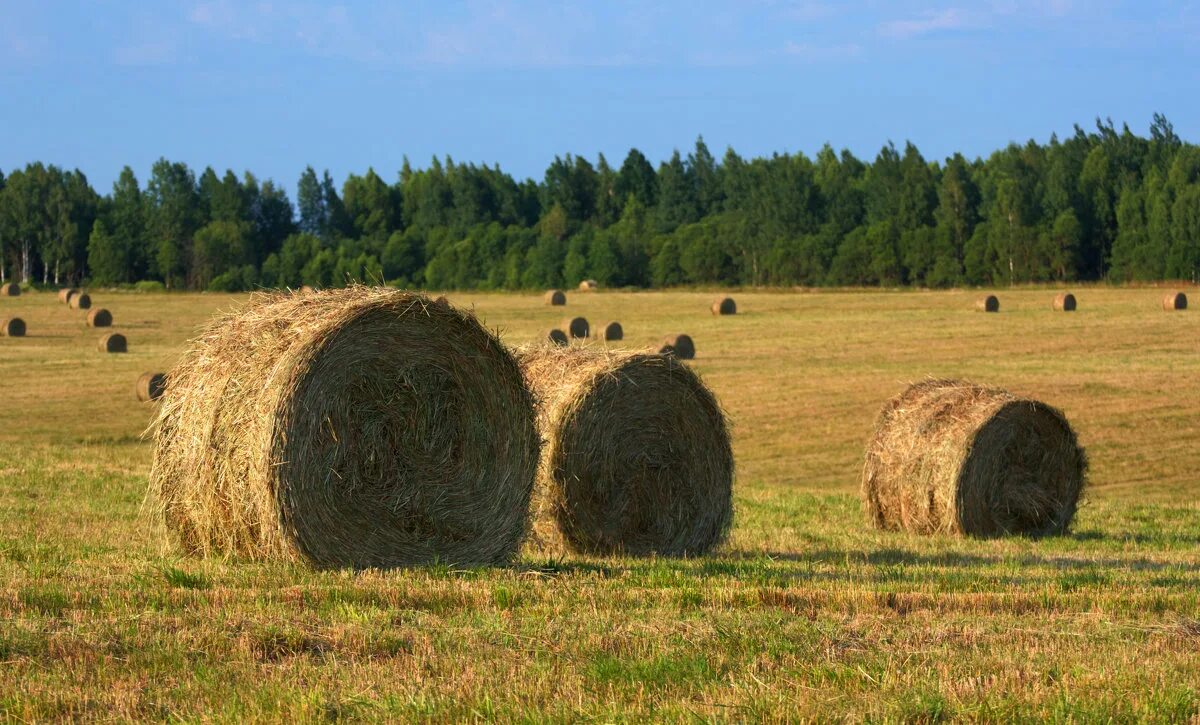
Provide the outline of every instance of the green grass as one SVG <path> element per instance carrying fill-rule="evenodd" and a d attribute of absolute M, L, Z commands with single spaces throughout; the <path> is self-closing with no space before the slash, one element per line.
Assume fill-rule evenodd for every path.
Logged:
<path fill-rule="evenodd" d="M 1001 291 L 1001 315 L 971 313 L 971 293 L 735 294 L 743 314 L 725 320 L 707 315 L 708 295 L 696 293 L 570 295 L 572 308 L 591 318 L 620 318 L 634 345 L 646 345 L 672 329 L 693 333 L 700 351 L 695 364 L 731 411 L 738 464 L 737 519 L 730 542 L 712 556 L 687 561 L 524 556 L 507 568 L 462 570 L 449 566 L 398 572 L 316 572 L 290 565 L 186 558 L 164 546 L 162 531 L 141 512 L 151 451 L 140 438 L 153 409 L 132 399 L 137 373 L 169 365 L 197 324 L 231 297 L 95 293 L 131 339 L 128 356 L 104 356 L 94 349 L 92 332 L 48 294 L 2 300 L 30 323 L 29 339 L 0 339 L 0 395 L 8 413 L 0 432 L 0 719 L 465 720 L 577 721 L 855 719 L 933 722 L 948 720 L 1183 721 L 1200 717 L 1200 492 L 1194 461 L 1200 446 L 1200 313 L 1162 314 L 1156 290 L 1082 289 L 1076 316 L 1050 313 L 1048 290 Z M 962 375 L 1042 398 L 1066 410 L 1093 458 L 1093 484 L 1070 536 L 1051 539 L 966 540 L 877 532 L 866 528 L 855 494 L 864 441 L 881 401 L 923 375 Z M 518 342 L 562 317 L 530 296 L 450 295 Z"/>

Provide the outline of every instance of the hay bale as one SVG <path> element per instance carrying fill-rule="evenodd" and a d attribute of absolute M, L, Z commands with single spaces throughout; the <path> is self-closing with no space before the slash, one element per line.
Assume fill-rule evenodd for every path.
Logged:
<path fill-rule="evenodd" d="M 554 289 L 546 292 L 543 297 L 545 304 L 553 306 L 561 306 L 566 304 L 566 297 L 565 293 L 558 289 Z"/>
<path fill-rule="evenodd" d="M 534 542 L 549 550 L 562 545 L 578 553 L 681 556 L 703 555 L 725 539 L 731 523 L 734 462 L 725 417 L 715 397 L 694 372 L 674 358 L 645 353 L 606 351 L 576 347 L 567 349 L 523 348 L 517 354 L 527 381 L 538 402 L 538 421 L 544 441 L 535 506 Z"/>
<path fill-rule="evenodd" d="M 23 337 L 26 333 L 26 326 L 23 320 L 19 318 L 9 318 L 0 320 L 0 336 L 9 337 Z"/>
<path fill-rule="evenodd" d="M 176 541 L 187 552 L 306 562 L 317 567 L 397 567 L 431 564 L 496 564 L 511 559 L 525 534 L 539 446 L 532 402 L 513 356 L 470 313 L 433 303 L 423 295 L 379 287 L 354 286 L 313 295 L 258 293 L 242 308 L 215 318 L 169 374 L 154 433 L 151 499 Z"/>
<path fill-rule="evenodd" d="M 80 290 L 76 288 L 62 288 L 57 292 L 58 300 L 64 304 L 69 304 L 71 297 L 80 293 Z"/>
<path fill-rule="evenodd" d="M 1163 309 L 1167 311 L 1181 311 L 1187 309 L 1187 296 L 1182 292 L 1172 292 L 1164 297 L 1163 302 Z"/>
<path fill-rule="evenodd" d="M 1053 309 L 1056 311 L 1075 311 L 1077 305 L 1075 296 L 1071 293 L 1060 293 L 1055 298 L 1053 302 Z"/>
<path fill-rule="evenodd" d="M 615 321 L 610 321 L 600 324 L 597 328 L 597 337 L 606 342 L 618 341 L 623 340 L 623 328 L 619 322 Z"/>
<path fill-rule="evenodd" d="M 714 301 L 711 306 L 712 315 L 732 315 L 736 314 L 737 310 L 735 301 L 729 297 L 721 297 Z"/>
<path fill-rule="evenodd" d="M 309 285 L 302 285 L 296 290 L 296 294 L 300 294 L 302 295 L 315 293 L 317 289 Z"/>
<path fill-rule="evenodd" d="M 588 292 L 595 291 L 598 289 L 598 285 L 597 281 L 588 279 L 581 281 L 578 287 L 579 291 Z"/>
<path fill-rule="evenodd" d="M 926 534 L 943 533 L 987 537 L 1015 534 L 1035 536 L 1062 534 L 1068 529 L 1086 480 L 1087 458 L 1064 414 L 1038 401 L 1019 398 L 1007 392 L 952 380 L 932 380 L 915 384 L 884 406 L 868 446 L 862 480 L 862 492 L 870 520 L 877 528 Z"/>
<path fill-rule="evenodd" d="M 571 318 L 565 318 L 562 323 L 561 328 L 568 336 L 572 338 L 581 339 L 589 337 L 590 327 L 587 319 L 583 317 L 573 317 Z"/>
<path fill-rule="evenodd" d="M 162 395 L 165 390 L 167 382 L 166 374 L 161 372 L 144 372 L 138 379 L 135 386 L 135 393 L 139 401 L 144 402 L 148 402 L 158 400 Z"/>
<path fill-rule="evenodd" d="M 988 295 L 988 296 L 981 298 L 977 301 L 975 306 L 977 311 L 993 313 L 999 312 L 1000 304 L 998 298 L 994 295 Z"/>
<path fill-rule="evenodd" d="M 13 297 L 20 296 L 21 291 L 19 286 L 14 283 L 7 283 L 0 286 L 0 296 Z"/>
<path fill-rule="evenodd" d="M 570 344 L 570 339 L 567 334 L 560 329 L 554 328 L 547 331 L 547 332 L 542 338 L 551 344 L 557 346 L 566 346 Z"/>
<path fill-rule="evenodd" d="M 127 341 L 124 335 L 117 333 L 109 333 L 101 338 L 98 345 L 100 352 L 113 353 L 123 353 L 127 352 Z"/>
<path fill-rule="evenodd" d="M 71 309 L 83 310 L 91 308 L 91 297 L 86 293 L 80 293 L 69 296 L 69 305 Z"/>
<path fill-rule="evenodd" d="M 87 324 L 92 327 L 108 327 L 112 325 L 113 321 L 111 313 L 105 308 L 94 308 L 87 314 Z"/>
<path fill-rule="evenodd" d="M 658 350 L 659 354 L 670 356 L 685 360 L 693 359 L 695 356 L 695 347 L 692 338 L 685 334 L 673 334 L 664 338 Z"/>

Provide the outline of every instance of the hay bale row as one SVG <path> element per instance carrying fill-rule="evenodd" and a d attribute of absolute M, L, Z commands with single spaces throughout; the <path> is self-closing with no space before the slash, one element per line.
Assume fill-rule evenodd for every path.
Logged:
<path fill-rule="evenodd" d="M 214 319 L 170 373 L 155 426 L 150 498 L 173 536 L 186 552 L 303 561 L 318 567 L 397 567 L 430 564 L 497 564 L 511 560 L 526 532 L 539 446 L 532 400 L 513 356 L 471 315 L 414 293 L 356 286 L 312 295 L 258 294 L 243 308 Z"/>
<path fill-rule="evenodd" d="M 69 304 L 71 297 L 80 293 L 80 290 L 76 288 L 71 288 L 69 287 L 60 289 L 57 294 L 58 301 L 64 304 Z"/>
<path fill-rule="evenodd" d="M 70 295 L 68 304 L 71 309 L 80 310 L 85 310 L 91 308 L 91 299 L 89 294 L 80 292 L 80 293 Z"/>
<path fill-rule="evenodd" d="M 15 297 L 20 296 L 21 291 L 19 286 L 14 283 L 6 283 L 1 285 L 0 286 L 0 296 L 9 297 Z"/>
<path fill-rule="evenodd" d="M 952 380 L 931 380 L 913 385 L 884 406 L 867 449 L 862 479 L 862 493 L 869 518 L 877 528 L 926 534 L 941 533 L 987 537 L 1015 534 L 1038 536 L 1064 533 L 1070 524 L 1086 480 L 1087 458 L 1064 414 L 1041 402 L 1017 397 L 1005 391 Z"/>
<path fill-rule="evenodd" d="M 113 323 L 113 318 L 111 313 L 105 308 L 95 308 L 90 310 L 87 316 L 87 322 L 88 326 L 97 328 L 102 327 L 110 327 Z"/>
<path fill-rule="evenodd" d="M 26 326 L 24 321 L 20 318 L 15 318 L 0 319 L 0 336 L 9 337 L 23 337 L 26 333 Z"/>
<path fill-rule="evenodd" d="M 560 542 L 577 553 L 688 556 L 704 554 L 725 539 L 732 519 L 732 485 L 734 464 L 725 417 L 714 396 L 693 371 L 673 357 L 645 353 L 604 351 L 583 348 L 553 349 L 535 347 L 518 350 L 516 355 L 538 406 L 538 421 L 545 444 L 539 469 L 533 531 L 539 545 L 552 548 Z"/>
<path fill-rule="evenodd" d="M 165 373 L 159 372 L 144 372 L 138 379 L 135 385 L 135 394 L 138 400 L 142 402 L 148 402 L 160 399 L 166 389 L 167 381 L 167 377 Z"/>

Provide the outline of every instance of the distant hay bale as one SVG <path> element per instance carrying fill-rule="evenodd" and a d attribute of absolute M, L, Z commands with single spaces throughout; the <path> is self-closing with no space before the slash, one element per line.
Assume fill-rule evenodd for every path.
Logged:
<path fill-rule="evenodd" d="M 526 531 L 539 445 L 532 400 L 513 356 L 472 315 L 417 294 L 378 287 L 353 286 L 312 295 L 258 293 L 244 307 L 214 319 L 170 373 L 155 427 L 150 499 L 178 544 L 189 553 L 305 562 L 316 567 L 391 568 L 439 563 L 461 565 L 504 563 L 514 555 Z"/>
<path fill-rule="evenodd" d="M 9 337 L 23 337 L 26 333 L 26 326 L 23 320 L 19 318 L 9 318 L 0 320 L 0 336 Z"/>
<path fill-rule="evenodd" d="M 7 283 L 0 286 L 0 296 L 13 297 L 20 296 L 21 291 L 19 285 L 12 283 Z"/>
<path fill-rule="evenodd" d="M 58 291 L 58 300 L 64 304 L 69 304 L 70 298 L 74 295 L 79 294 L 80 290 L 76 288 L 63 288 Z"/>
<path fill-rule="evenodd" d="M 673 334 L 664 338 L 658 351 L 660 354 L 673 356 L 679 359 L 687 360 L 695 358 L 695 347 L 692 339 L 689 335 L 683 334 Z"/>
<path fill-rule="evenodd" d="M 581 339 L 589 337 L 590 329 L 589 323 L 587 319 L 583 317 L 574 317 L 564 319 L 560 328 L 571 338 Z"/>
<path fill-rule="evenodd" d="M 317 289 L 309 285 L 301 285 L 296 291 L 297 294 L 311 294 L 316 293 Z"/>
<path fill-rule="evenodd" d="M 127 352 L 127 341 L 124 335 L 117 333 L 109 333 L 100 339 L 98 347 L 101 352 L 112 353 L 123 353 Z"/>
<path fill-rule="evenodd" d="M 992 313 L 999 312 L 1000 304 L 998 298 L 994 295 L 989 295 L 976 301 L 976 310 L 979 311 Z"/>
<path fill-rule="evenodd" d="M 737 311 L 736 303 L 731 297 L 721 297 L 714 301 L 711 306 L 712 315 L 734 315 Z"/>
<path fill-rule="evenodd" d="M 588 554 L 690 556 L 703 554 L 724 540 L 731 525 L 734 463 L 725 416 L 712 393 L 689 367 L 670 357 L 644 353 L 604 351 L 577 347 L 568 349 L 524 348 L 516 353 L 538 404 L 538 420 L 544 441 L 535 506 L 534 543 L 550 550 L 562 544 L 573 551 Z"/>
<path fill-rule="evenodd" d="M 588 279 L 580 282 L 578 289 L 581 291 L 587 292 L 594 291 L 598 289 L 598 285 L 597 281 Z"/>
<path fill-rule="evenodd" d="M 566 346 L 570 344 L 570 339 L 566 333 L 560 329 L 554 328 L 547 331 L 544 336 L 544 340 L 556 346 Z"/>
<path fill-rule="evenodd" d="M 566 304 L 566 294 L 560 290 L 554 289 L 546 292 L 543 297 L 545 304 L 555 306 L 561 306 Z"/>
<path fill-rule="evenodd" d="M 142 402 L 148 402 L 158 400 L 162 395 L 166 388 L 167 380 L 165 373 L 159 372 L 144 372 L 138 379 L 135 385 L 135 392 L 138 400 Z"/>
<path fill-rule="evenodd" d="M 623 327 L 618 321 L 608 321 L 597 326 L 597 337 L 606 342 L 610 342 L 623 340 Z"/>
<path fill-rule="evenodd" d="M 1169 311 L 1179 311 L 1186 310 L 1188 302 L 1187 297 L 1183 292 L 1172 292 L 1164 297 L 1163 302 L 1163 309 Z"/>
<path fill-rule="evenodd" d="M 71 309 L 83 310 L 91 308 L 91 297 L 86 293 L 78 293 L 70 296 L 69 301 L 69 305 Z"/>
<path fill-rule="evenodd" d="M 877 528 L 926 534 L 941 533 L 988 537 L 1012 534 L 1035 536 L 1062 534 L 1068 529 L 1086 480 L 1087 458 L 1064 414 L 1038 401 L 1018 398 L 1007 392 L 952 380 L 932 380 L 915 384 L 884 406 L 868 446 L 862 480 L 862 492 L 869 518 Z"/>
<path fill-rule="evenodd" d="M 94 308 L 88 313 L 87 320 L 87 324 L 92 327 L 108 327 L 112 325 L 113 321 L 111 313 L 105 308 Z"/>
<path fill-rule="evenodd" d="M 1077 305 L 1075 296 L 1071 293 L 1060 293 L 1055 297 L 1052 308 L 1056 311 L 1075 311 Z"/>

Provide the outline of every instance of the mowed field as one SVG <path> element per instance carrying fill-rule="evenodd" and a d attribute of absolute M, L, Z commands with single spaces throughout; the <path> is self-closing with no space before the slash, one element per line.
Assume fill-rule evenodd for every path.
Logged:
<path fill-rule="evenodd" d="M 501 569 L 313 572 L 298 566 L 181 558 L 142 509 L 152 449 L 142 438 L 154 406 L 136 402 L 132 387 L 140 372 L 169 368 L 200 324 L 242 296 L 93 292 L 129 340 L 128 355 L 101 354 L 96 331 L 47 292 L 0 299 L 0 317 L 23 317 L 29 336 L 0 343 L 0 719 L 519 719 L 572 721 L 862 719 L 1141 719 L 1184 722 L 1200 715 L 1200 311 L 1163 313 L 1160 289 L 1078 288 L 1079 312 L 1051 312 L 1052 289 L 1000 290 L 1000 314 L 973 312 L 977 292 L 738 292 L 739 315 L 717 319 L 708 314 L 709 292 L 570 293 L 566 308 L 549 308 L 535 295 L 450 293 L 450 302 L 471 308 L 511 344 L 527 343 L 568 315 L 623 322 L 627 347 L 649 347 L 669 332 L 688 332 L 697 344 L 695 365 L 731 415 L 737 468 L 735 525 L 729 542 L 712 556 L 687 561 L 525 556 Z M 1091 458 L 1091 483 L 1070 536 L 1048 539 L 965 540 L 868 530 L 856 495 L 864 446 L 881 403 L 925 376 L 966 378 L 1044 400 L 1066 412 Z"/>

